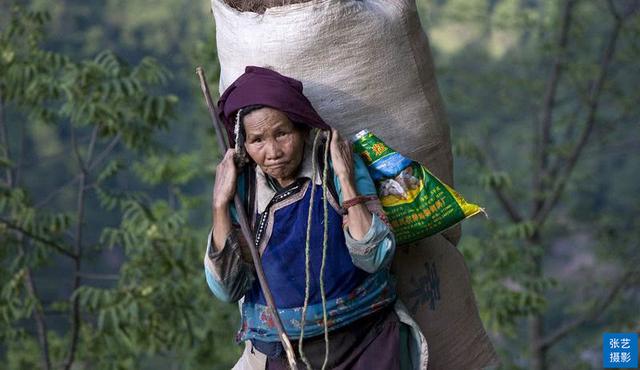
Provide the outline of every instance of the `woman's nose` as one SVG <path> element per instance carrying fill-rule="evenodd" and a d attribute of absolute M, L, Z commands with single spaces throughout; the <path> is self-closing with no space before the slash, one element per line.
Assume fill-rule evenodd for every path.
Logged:
<path fill-rule="evenodd" d="M 281 157 L 283 153 L 281 149 L 279 144 L 274 140 L 268 140 L 265 146 L 265 154 L 267 158 L 268 159 L 272 160 L 273 159 L 277 159 Z"/>

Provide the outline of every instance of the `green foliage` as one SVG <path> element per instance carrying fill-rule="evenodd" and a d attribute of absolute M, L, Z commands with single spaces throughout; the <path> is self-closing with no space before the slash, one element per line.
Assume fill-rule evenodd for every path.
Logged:
<path fill-rule="evenodd" d="M 0 343 L 8 343 L 0 348 L 10 369 L 44 368 L 43 355 L 56 368 L 73 363 L 73 368 L 118 369 L 155 369 L 173 363 L 192 369 L 228 368 L 241 349 L 232 342 L 237 318 L 237 308 L 216 302 L 206 287 L 202 264 L 203 242 L 205 233 L 189 220 L 195 209 L 202 207 L 203 197 L 187 195 L 194 182 L 202 180 L 203 156 L 197 153 L 173 154 L 162 140 L 162 134 L 176 117 L 178 97 L 163 92 L 173 75 L 152 58 L 143 57 L 133 65 L 107 49 L 82 60 L 43 48 L 49 14 L 11 5 L 7 26 L 0 29 L 0 220 L 0 278 Z M 115 274 L 105 273 L 105 258 L 118 258 Z M 54 265 L 56 270 L 55 285 L 41 278 Z M 42 322 L 50 324 L 44 337 L 31 328 Z M 170 187 L 166 200 L 156 194 L 155 187 Z M 45 165 L 26 171 L 25 162 L 36 163 L 47 161 Z M 74 322 L 79 328 L 77 334 L 61 318 Z M 41 342 L 46 340 L 49 351 L 45 353 Z"/>
<path fill-rule="evenodd" d="M 199 157 L 194 153 L 190 153 L 176 156 L 170 155 L 162 157 L 150 157 L 141 162 L 135 163 L 133 166 L 134 171 L 147 183 L 154 185 L 165 183 L 177 185 L 182 185 L 188 183 L 198 176 L 200 171 L 196 170 L 204 164 L 199 162 Z"/>
<path fill-rule="evenodd" d="M 565 1 L 479 1 L 424 1 L 419 4 L 432 41 L 442 91 L 449 110 L 456 162 L 457 188 L 470 199 L 484 205 L 491 218 L 488 225 L 468 222 L 460 246 L 471 269 L 476 295 L 484 322 L 490 327 L 502 361 L 501 369 L 524 369 L 532 367 L 526 360 L 532 356 L 526 319 L 534 316 L 543 317 L 544 334 L 551 334 L 573 320 L 588 314 L 588 320 L 550 347 L 547 358 L 550 368 L 591 368 L 600 364 L 599 354 L 593 344 L 603 331 L 623 327 L 637 331 L 637 325 L 627 325 L 639 316 L 630 309 L 639 305 L 633 286 L 638 276 L 636 252 L 638 223 L 634 223 L 640 204 L 634 200 L 639 189 L 635 180 L 639 169 L 637 140 L 639 111 L 638 66 L 632 62 L 640 57 L 637 45 L 640 17 L 636 12 L 628 17 L 619 32 L 608 68 L 604 70 L 605 51 L 617 21 L 606 2 L 574 2 L 565 47 L 559 43 L 563 25 Z M 625 270 L 633 273 L 617 295 L 600 310 L 605 294 Z M 549 202 L 556 190 L 561 190 L 559 201 L 544 221 L 536 218 L 537 201 Z M 560 62 L 555 99 L 550 107 L 545 100 L 556 60 Z M 546 146 L 541 143 L 541 125 L 546 107 L 550 109 L 550 140 Z M 571 158 L 585 133 L 590 133 L 571 173 L 566 174 Z M 611 1 L 619 15 L 634 8 L 630 3 Z M 587 353 L 585 359 L 568 363 L 565 353 Z M 543 155 L 548 169 L 540 174 L 540 188 L 535 179 Z M 603 89 L 597 95 L 595 80 L 605 71 Z M 594 127 L 588 130 L 591 111 L 595 106 Z"/>
<path fill-rule="evenodd" d="M 536 278 L 533 274 L 532 258 L 541 251 L 534 248 L 524 248 L 531 225 L 524 224 L 501 228 L 499 223 L 491 222 L 492 236 L 487 238 L 466 237 L 460 248 L 467 261 L 483 268 L 474 270 L 473 277 L 476 296 L 480 297 L 479 301 L 482 318 L 486 325 L 491 329 L 513 337 L 517 335 L 517 321 L 520 317 L 542 312 L 546 309 L 547 303 L 544 293 L 548 289 L 556 286 L 557 282 L 551 278 Z"/>

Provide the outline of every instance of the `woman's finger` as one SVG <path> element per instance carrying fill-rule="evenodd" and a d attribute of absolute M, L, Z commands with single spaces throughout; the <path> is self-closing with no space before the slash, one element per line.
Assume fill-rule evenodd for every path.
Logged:
<path fill-rule="evenodd" d="M 235 153 L 235 149 L 231 149 L 230 147 L 225 153 L 223 160 L 227 161 L 231 158 L 232 158 Z"/>

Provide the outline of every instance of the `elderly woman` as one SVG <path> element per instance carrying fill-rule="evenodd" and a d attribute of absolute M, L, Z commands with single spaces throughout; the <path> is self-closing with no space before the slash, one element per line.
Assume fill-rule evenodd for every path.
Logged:
<path fill-rule="evenodd" d="M 253 219 L 255 242 L 260 252 L 263 268 L 286 332 L 293 340 L 301 361 L 314 368 L 351 369 L 400 369 L 404 351 L 411 347 L 415 356 L 426 355 L 423 337 L 412 345 L 394 307 L 396 296 L 389 268 L 395 249 L 395 241 L 376 195 L 375 187 L 362 160 L 352 155 L 351 146 L 323 121 L 303 94 L 300 82 L 264 68 L 247 67 L 245 72 L 224 92 L 217 105 L 235 147 L 227 152 L 217 168 L 212 202 L 213 224 L 205 257 L 205 274 L 208 285 L 216 297 L 226 302 L 241 301 L 241 326 L 236 340 L 247 343 L 246 350 L 235 368 L 287 369 L 285 356 L 261 289 L 237 229 L 232 199 L 238 191 Z M 427 362 L 413 359 L 415 364 Z M 240 169 L 239 162 L 247 162 Z"/>

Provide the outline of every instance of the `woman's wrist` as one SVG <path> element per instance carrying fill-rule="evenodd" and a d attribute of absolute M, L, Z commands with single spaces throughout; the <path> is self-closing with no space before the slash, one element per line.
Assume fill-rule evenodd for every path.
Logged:
<path fill-rule="evenodd" d="M 221 205 L 214 204 L 212 208 L 212 229 L 214 230 L 227 223 L 231 223 L 230 218 L 229 208 L 228 204 L 224 205 L 225 204 L 219 204 Z"/>
<path fill-rule="evenodd" d="M 356 240 L 361 240 L 364 236 L 371 226 L 372 220 L 372 214 L 366 206 L 365 203 L 368 197 L 355 196 L 351 198 L 344 198 L 345 200 L 342 205 L 346 219 L 345 227 L 346 226 L 351 237 Z"/>
<path fill-rule="evenodd" d="M 343 200 L 343 201 L 341 205 L 344 211 L 347 212 L 349 208 L 353 207 L 358 205 L 365 204 L 370 201 L 377 199 L 377 197 L 375 196 L 359 196 L 361 195 L 347 199 Z"/>
<path fill-rule="evenodd" d="M 353 198 L 358 196 L 357 190 L 352 176 L 345 175 L 343 176 L 338 175 L 338 179 L 340 183 L 343 201 Z"/>
<path fill-rule="evenodd" d="M 228 206 L 226 207 L 220 207 L 214 206 L 213 214 L 212 237 L 213 244 L 216 251 L 219 251 L 223 249 L 226 239 L 228 235 L 232 228 L 231 219 Z"/>

